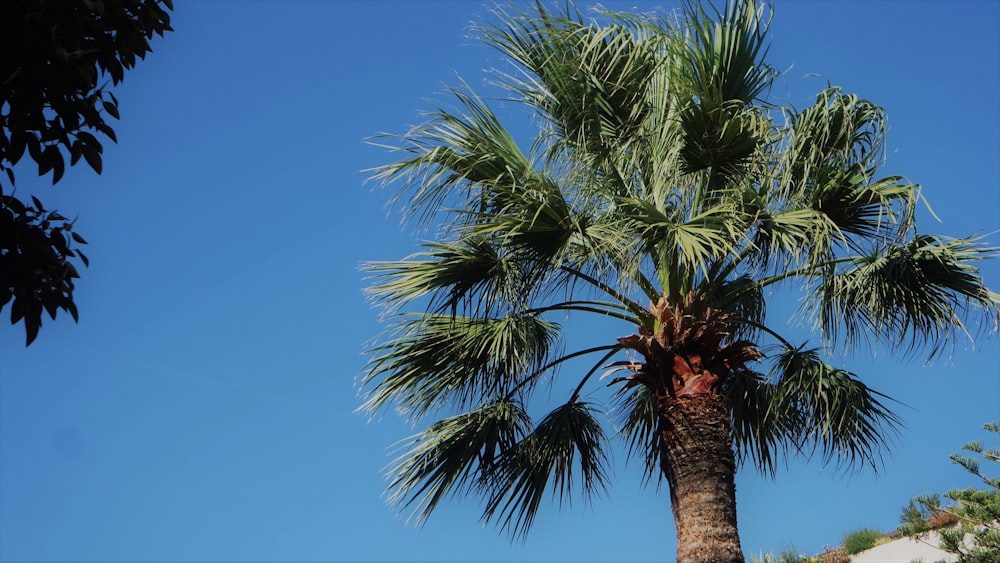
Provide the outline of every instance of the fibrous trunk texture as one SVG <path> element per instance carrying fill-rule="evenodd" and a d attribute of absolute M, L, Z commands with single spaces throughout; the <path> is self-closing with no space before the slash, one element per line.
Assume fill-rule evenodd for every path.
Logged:
<path fill-rule="evenodd" d="M 649 307 L 656 321 L 653 326 L 639 327 L 639 333 L 618 340 L 623 347 L 641 354 L 642 362 L 632 360 L 612 364 L 631 373 L 612 382 L 624 382 L 624 389 L 643 384 L 656 398 L 659 421 L 661 466 L 670 488 L 671 501 L 677 530 L 679 563 L 727 563 L 744 561 L 737 529 L 734 475 L 735 463 L 729 417 L 721 394 L 724 383 L 730 378 L 755 376 L 746 364 L 762 357 L 754 343 L 747 341 L 727 341 L 732 334 L 731 315 L 700 303 L 697 293 L 692 293 L 673 304 L 665 295 Z"/>
<path fill-rule="evenodd" d="M 673 397 L 661 396 L 659 402 L 660 431 L 663 439 L 662 466 L 669 483 L 671 502 L 677 530 L 677 562 L 682 563 L 715 563 L 744 562 L 738 533 L 735 494 L 735 461 L 732 449 L 728 415 L 719 395 L 714 392 Z"/>

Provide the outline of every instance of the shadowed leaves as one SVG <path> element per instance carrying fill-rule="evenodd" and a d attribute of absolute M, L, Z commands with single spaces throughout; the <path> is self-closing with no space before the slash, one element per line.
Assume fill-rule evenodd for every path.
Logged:
<path fill-rule="evenodd" d="M 524 536 L 530 527 L 547 490 L 562 503 L 568 501 L 575 487 L 579 486 L 585 498 L 604 490 L 606 478 L 605 434 L 594 415 L 592 404 L 572 401 L 553 410 L 522 440 L 499 458 L 495 479 L 490 486 L 484 516 L 486 520 L 496 520 L 514 536 Z M 574 477 L 574 468 L 580 472 Z"/>

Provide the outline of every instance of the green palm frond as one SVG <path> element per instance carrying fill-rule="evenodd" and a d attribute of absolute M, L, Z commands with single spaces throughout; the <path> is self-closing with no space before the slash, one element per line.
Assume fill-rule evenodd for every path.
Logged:
<path fill-rule="evenodd" d="M 812 192 L 810 204 L 812 209 L 828 218 L 848 247 L 857 248 L 848 237 L 852 235 L 863 240 L 879 238 L 893 239 L 897 234 L 910 225 L 917 189 L 900 177 L 889 177 L 871 181 L 865 171 L 855 164 L 847 169 L 828 167 L 819 168 L 814 178 L 815 186 Z M 902 209 L 897 209 L 897 203 L 902 204 Z"/>
<path fill-rule="evenodd" d="M 808 250 L 817 245 L 809 243 L 816 239 L 816 234 L 826 236 L 829 230 L 825 228 L 819 234 L 816 230 L 823 222 L 812 209 L 792 209 L 788 210 L 768 209 L 762 205 L 759 209 L 751 236 L 751 244 L 745 260 L 747 266 L 761 272 L 773 271 L 782 272 L 802 261 L 802 257 L 808 255 Z"/>
<path fill-rule="evenodd" d="M 520 384 L 521 379 L 535 372 L 548 360 L 550 351 L 559 333 L 559 327 L 529 312 L 498 318 L 461 317 L 444 314 L 402 314 L 390 329 L 390 336 L 369 351 L 375 356 L 370 360 L 361 384 L 366 400 L 361 409 L 373 414 L 393 404 L 402 415 L 417 419 L 431 410 L 439 410 L 446 406 L 475 404 L 484 396 L 503 396 Z"/>
<path fill-rule="evenodd" d="M 525 436 L 530 426 L 530 421 L 520 405 L 506 398 L 480 407 L 465 413 L 438 421 L 422 432 L 399 444 L 404 451 L 390 466 L 387 472 L 390 479 L 389 502 L 411 512 L 418 523 L 424 521 L 444 497 L 481 489 L 494 478 L 498 456 L 509 450 Z"/>
<path fill-rule="evenodd" d="M 497 520 L 501 527 L 515 536 L 523 536 L 529 529 L 537 513 L 539 505 L 548 490 L 562 503 L 568 501 L 575 487 L 579 487 L 585 498 L 602 492 L 606 488 L 607 475 L 606 438 L 591 404 L 574 400 L 557 408 L 547 415 L 532 431 L 513 447 L 505 451 L 499 458 L 484 514 L 486 520 Z M 574 470 L 580 471 L 575 477 Z"/>
<path fill-rule="evenodd" d="M 896 347 L 901 340 L 917 347 L 926 344 L 931 346 L 931 356 L 936 355 L 945 344 L 953 341 L 955 333 L 969 333 L 964 319 L 979 316 L 980 324 L 995 330 L 1000 319 L 1000 295 L 987 289 L 974 263 L 998 255 L 998 249 L 985 246 L 976 238 L 953 239 L 948 240 L 923 234 L 904 244 L 885 245 L 867 255 L 853 258 L 838 272 L 820 277 L 811 310 L 825 337 L 834 342 L 841 330 L 848 345 L 854 345 L 867 335 L 872 335 Z"/>
<path fill-rule="evenodd" d="M 867 387 L 854 374 L 825 363 L 816 349 L 784 348 L 776 355 L 773 376 L 775 380 L 773 392 L 763 417 L 764 436 L 778 436 L 794 445 L 800 452 L 818 451 L 825 462 L 833 461 L 851 466 L 865 464 L 877 469 L 880 464 L 881 453 L 888 445 L 888 441 L 901 425 L 901 420 L 878 399 L 885 397 Z M 756 442 L 758 451 L 764 447 L 764 443 Z"/>
<path fill-rule="evenodd" d="M 832 462 L 849 467 L 867 465 L 878 470 L 882 455 L 903 422 L 883 403 L 886 397 L 863 384 L 855 374 L 832 366 L 823 361 L 818 350 L 791 346 L 779 348 L 772 359 L 773 365 L 769 378 L 754 374 L 727 380 L 724 391 L 731 419 L 734 450 L 740 463 L 749 461 L 764 473 L 774 477 L 779 458 L 795 454 L 809 456 L 819 453 L 824 463 Z"/>
<path fill-rule="evenodd" d="M 736 104 L 731 103 L 715 107 L 702 103 L 690 103 L 680 114 L 680 122 L 685 134 L 683 147 L 680 152 L 685 172 L 694 172 L 711 168 L 714 173 L 728 176 L 739 173 L 755 153 L 766 138 L 768 122 L 760 111 L 735 109 Z"/>
<path fill-rule="evenodd" d="M 660 461 L 662 436 L 659 430 L 656 400 L 655 394 L 645 386 L 638 385 L 633 387 L 621 387 L 616 395 L 618 400 L 615 410 L 618 414 L 619 433 L 626 439 L 628 460 L 640 458 L 644 470 L 643 478 L 646 483 L 653 481 L 654 475 L 658 481 L 662 476 Z"/>
<path fill-rule="evenodd" d="M 782 417 L 776 416 L 772 406 L 776 399 L 777 390 L 775 384 L 755 375 L 752 376 L 732 378 L 725 383 L 724 392 L 727 406 L 730 414 L 734 450 L 740 463 L 750 462 L 764 473 L 773 477 L 776 473 L 778 457 L 789 447 L 796 428 L 800 428 L 805 421 L 795 418 L 798 413 L 792 410 L 786 411 Z"/>
<path fill-rule="evenodd" d="M 454 244 L 440 243 L 426 243 L 427 251 L 413 255 L 402 261 L 369 262 L 362 268 L 372 274 L 376 282 L 366 291 L 375 301 L 391 310 L 427 295 L 434 297 L 428 309 L 455 310 L 461 304 L 467 305 L 462 310 L 476 310 L 481 306 L 485 312 L 493 311 L 497 303 L 520 302 L 531 290 L 523 277 L 520 264 L 509 257 L 501 255 L 498 249 L 486 238 L 475 240 L 466 239 Z"/>
<path fill-rule="evenodd" d="M 644 241 L 647 252 L 663 262 L 657 266 L 662 276 L 682 278 L 690 289 L 690 278 L 697 273 L 705 274 L 712 263 L 734 253 L 743 236 L 739 213 L 730 206 L 719 205 L 687 218 L 670 209 L 664 210 L 658 209 L 650 202 L 634 198 L 622 198 L 619 202 L 622 228 L 628 232 L 636 233 Z"/>
<path fill-rule="evenodd" d="M 815 104 L 791 116 L 790 140 L 781 153 L 785 178 L 783 183 L 786 189 L 793 189 L 803 192 L 808 190 L 814 167 L 838 163 L 844 169 L 856 164 L 864 171 L 873 170 L 879 166 L 884 157 L 884 130 L 885 114 L 882 108 L 853 94 L 843 94 L 839 87 L 829 87 L 818 94 Z"/>
<path fill-rule="evenodd" d="M 451 93 L 459 102 L 458 113 L 441 108 L 431 113 L 428 120 L 402 135 L 382 135 L 386 143 L 394 141 L 396 145 L 385 145 L 388 149 L 405 154 L 400 160 L 374 169 L 371 179 L 386 183 L 400 182 L 402 186 L 396 197 L 396 203 L 405 203 L 406 217 L 428 222 L 434 219 L 438 212 L 449 207 L 460 208 L 471 202 L 473 209 L 483 206 L 495 205 L 493 187 L 503 192 L 513 190 L 526 183 L 536 183 L 541 180 L 531 162 L 483 99 L 466 90 L 452 89 Z"/>
<path fill-rule="evenodd" d="M 549 122 L 552 127 L 551 138 L 571 148 L 575 155 L 601 167 L 623 151 L 644 121 L 647 106 L 644 102 L 645 86 L 654 73 L 658 64 L 655 49 L 622 26 L 613 24 L 604 26 L 588 25 L 578 13 L 556 14 L 546 11 L 539 2 L 537 15 L 533 17 L 516 14 L 503 18 L 503 25 L 484 30 L 484 39 L 520 67 L 520 75 L 507 74 L 503 77 L 506 85 Z"/>
<path fill-rule="evenodd" d="M 751 103 L 767 90 L 777 73 L 763 62 L 767 52 L 767 36 L 770 20 L 755 2 L 727 2 L 724 13 L 706 11 L 702 4 L 688 1 L 684 7 L 687 37 L 687 55 L 684 59 L 688 66 L 690 91 L 701 100 L 716 106 L 735 101 L 745 104 Z"/>
<path fill-rule="evenodd" d="M 786 226 L 795 227 L 797 219 L 812 227 L 798 232 L 814 263 L 830 258 L 836 245 L 857 250 L 856 240 L 877 239 L 893 241 L 912 226 L 916 202 L 919 197 L 918 188 L 897 176 L 877 178 L 877 172 L 884 157 L 884 109 L 854 95 L 845 95 L 835 86 L 821 92 L 814 105 L 792 116 L 789 128 L 783 132 L 785 139 L 779 146 L 776 186 L 772 193 L 777 217 L 784 214 L 789 221 Z"/>
<path fill-rule="evenodd" d="M 541 181 L 535 184 L 507 190 L 496 190 L 491 208 L 470 214 L 475 218 L 476 223 L 467 227 L 477 234 L 496 238 L 523 262 L 533 264 L 548 271 L 560 261 L 574 235 L 583 235 L 587 224 L 586 218 L 576 217 L 558 184 L 548 181 Z"/>
<path fill-rule="evenodd" d="M 709 14 L 700 4 L 689 2 L 685 4 L 686 38 L 680 42 L 684 49 L 678 75 L 685 97 L 681 120 L 685 134 L 682 154 L 686 170 L 692 172 L 712 167 L 714 173 L 730 173 L 756 151 L 763 139 L 762 116 L 759 112 L 742 110 L 758 99 L 770 85 L 777 73 L 762 61 L 767 52 L 766 37 L 769 23 L 754 2 L 728 2 L 724 13 Z"/>

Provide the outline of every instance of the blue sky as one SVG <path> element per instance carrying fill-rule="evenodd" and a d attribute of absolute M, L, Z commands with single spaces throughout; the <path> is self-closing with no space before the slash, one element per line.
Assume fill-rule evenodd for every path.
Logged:
<path fill-rule="evenodd" d="M 379 332 L 377 313 L 363 300 L 359 262 L 407 256 L 420 240 L 385 208 L 389 193 L 364 184 L 365 169 L 387 161 L 387 154 L 362 140 L 381 131 L 402 132 L 458 77 L 478 86 L 499 56 L 471 38 L 470 23 L 489 17 L 488 3 L 456 1 L 201 0 L 177 3 L 173 33 L 153 43 L 154 53 L 128 75 L 116 93 L 122 103 L 117 146 L 107 142 L 102 176 L 77 166 L 54 188 L 21 167 L 19 189 L 78 219 L 91 262 L 76 290 L 81 322 L 46 320 L 37 342 L 25 350 L 21 325 L 0 331 L 0 561 L 653 561 L 673 558 L 674 533 L 666 491 L 641 487 L 639 471 L 615 452 L 615 485 L 592 505 L 544 506 L 526 543 L 515 543 L 479 521 L 479 508 L 472 499 L 447 503 L 421 528 L 410 527 L 381 500 L 389 446 L 414 430 L 388 415 L 372 423 L 353 411 L 359 403 L 354 385 L 365 341 Z M 777 2 L 769 61 L 783 73 L 772 93 L 802 108 L 828 80 L 888 108 L 888 172 L 922 184 L 941 222 L 924 213 L 922 230 L 954 237 L 982 231 L 1000 245 L 1000 4 L 993 2 Z M 901 360 L 886 350 L 843 358 L 868 384 L 906 404 L 897 410 L 907 424 L 879 476 L 793 460 L 772 482 L 746 467 L 737 478 L 741 534 L 746 552 L 779 550 L 789 544 L 813 554 L 856 527 L 894 528 L 902 506 L 915 495 L 975 484 L 946 458 L 970 439 L 987 438 L 981 424 L 1000 418 L 1000 350 L 996 336 L 930 366 Z M 1000 263 L 983 268 L 990 287 L 1000 289 Z M 604 2 L 611 9 L 629 9 L 636 3 Z"/>

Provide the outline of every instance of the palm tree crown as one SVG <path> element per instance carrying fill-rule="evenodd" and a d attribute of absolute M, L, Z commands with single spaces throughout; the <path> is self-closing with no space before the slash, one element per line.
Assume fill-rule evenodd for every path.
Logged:
<path fill-rule="evenodd" d="M 475 494 L 484 498 L 484 516 L 516 535 L 527 531 L 548 489 L 562 498 L 601 491 L 608 477 L 609 440 L 620 436 L 654 479 L 664 475 L 676 497 L 670 442 L 682 439 L 670 409 L 691 397 L 715 397 L 723 409 L 727 450 L 771 473 L 781 452 L 815 452 L 835 462 L 877 464 L 880 447 L 898 421 L 879 394 L 824 358 L 831 349 L 872 344 L 937 353 L 977 326 L 995 326 L 1000 316 L 1000 296 L 986 289 L 973 263 L 997 254 L 974 237 L 954 240 L 919 234 L 914 219 L 920 189 L 899 176 L 882 177 L 884 110 L 834 86 L 819 92 L 814 104 L 800 111 L 771 104 L 765 99 L 776 72 L 765 63 L 768 18 L 752 1 L 738 1 L 717 12 L 689 3 L 677 18 L 602 12 L 594 22 L 573 11 L 498 11 L 498 25 L 482 30 L 482 38 L 510 59 L 511 69 L 495 74 L 508 96 L 529 107 L 540 130 L 529 150 L 522 148 L 484 99 L 465 86 L 451 91 L 457 105 L 433 110 L 424 123 L 386 141 L 400 159 L 377 170 L 374 178 L 400 186 L 397 199 L 411 219 L 437 228 L 437 239 L 403 261 L 368 263 L 374 281 L 369 294 L 386 309 L 389 330 L 374 342 L 360 383 L 369 413 L 391 408 L 414 421 L 440 418 L 408 441 L 390 469 L 391 499 L 423 520 L 448 494 Z M 765 291 L 782 285 L 801 292 L 820 345 L 791 343 L 766 314 Z M 589 315 L 622 322 L 622 337 L 567 350 L 564 327 Z M 529 416 L 544 400 L 532 392 L 555 378 L 570 379 L 567 396 L 540 418 Z M 610 427 L 597 390 L 610 388 L 614 414 Z"/>

